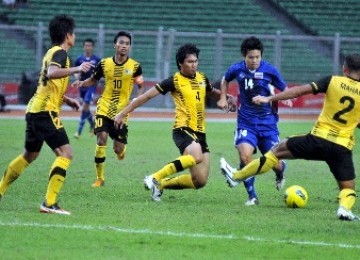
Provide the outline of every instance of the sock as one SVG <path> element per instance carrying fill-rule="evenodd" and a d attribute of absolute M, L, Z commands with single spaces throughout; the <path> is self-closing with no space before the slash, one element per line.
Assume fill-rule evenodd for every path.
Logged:
<path fill-rule="evenodd" d="M 263 156 L 259 158 L 252 161 L 242 169 L 238 171 L 236 171 L 233 175 L 233 179 L 236 180 L 244 180 L 250 177 L 255 175 L 264 173 L 273 168 L 278 162 L 279 161 L 272 151 L 269 151 Z"/>
<path fill-rule="evenodd" d="M 0 182 L 0 194 L 3 196 L 7 190 L 11 183 L 15 181 L 25 169 L 29 164 L 22 155 L 17 156 L 13 161 L 11 161 L 6 170 Z"/>
<path fill-rule="evenodd" d="M 255 177 L 249 177 L 249 178 L 243 181 L 244 186 L 247 192 L 248 196 L 249 199 L 256 198 L 257 198 L 257 196 L 254 185 L 255 179 Z M 245 166 L 245 164 L 241 162 L 240 165 L 240 169 L 244 168 Z"/>
<path fill-rule="evenodd" d="M 279 174 L 283 175 L 286 169 L 286 163 L 285 161 L 281 161 L 281 166 L 282 164 L 281 170 L 275 169 L 274 167 L 273 171 L 275 172 L 276 176 L 281 175 Z"/>
<path fill-rule="evenodd" d="M 94 129 L 95 124 L 93 118 L 93 116 L 90 110 L 89 109 L 87 119 L 90 125 L 90 128 L 93 129 Z"/>
<path fill-rule="evenodd" d="M 77 131 L 79 135 L 81 134 L 86 120 L 88 116 L 89 112 L 90 111 L 82 111 L 81 113 L 80 120 L 79 124 L 78 131 Z"/>
<path fill-rule="evenodd" d="M 119 160 L 123 160 L 124 159 L 127 147 L 125 144 L 123 151 L 122 152 L 117 154 L 118 161 Z"/>
<path fill-rule="evenodd" d="M 347 188 L 345 188 L 340 191 L 338 199 L 339 201 L 339 205 L 348 210 L 352 210 L 351 209 L 355 203 L 356 199 L 356 194 L 355 190 Z"/>
<path fill-rule="evenodd" d="M 166 165 L 160 170 L 153 174 L 153 176 L 156 180 L 160 180 L 168 176 L 181 171 L 185 169 L 189 168 L 195 165 L 196 165 L 196 163 L 195 158 L 191 155 L 184 155 L 179 157 L 175 160 L 171 162 Z"/>
<path fill-rule="evenodd" d="M 180 189 L 196 189 L 192 181 L 192 178 L 190 174 L 184 174 L 176 177 L 161 179 L 159 182 L 159 189 L 161 190 L 166 188 L 167 189 L 179 190 Z"/>
<path fill-rule="evenodd" d="M 65 180 L 66 175 L 66 171 L 68 168 L 71 162 L 71 160 L 67 158 L 63 157 L 57 157 L 54 162 L 51 168 L 50 173 L 48 186 L 46 195 L 45 200 L 47 206 L 51 206 L 57 202 L 57 197 L 62 187 Z"/>
<path fill-rule="evenodd" d="M 251 177 L 250 177 L 243 181 L 243 183 L 248 194 L 249 199 L 256 198 L 257 198 L 257 196 L 254 185 L 255 179 L 255 177 L 253 176 Z"/>
<path fill-rule="evenodd" d="M 106 146 L 102 146 L 96 145 L 95 154 L 95 163 L 97 179 L 100 180 L 105 180 L 104 175 L 104 167 L 106 156 Z"/>

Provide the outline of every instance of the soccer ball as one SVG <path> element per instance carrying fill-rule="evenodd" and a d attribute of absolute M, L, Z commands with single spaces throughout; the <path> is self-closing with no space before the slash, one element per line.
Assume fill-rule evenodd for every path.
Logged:
<path fill-rule="evenodd" d="M 286 189 L 284 196 L 284 200 L 287 207 L 292 208 L 303 208 L 307 204 L 308 198 L 308 194 L 306 190 L 302 187 L 298 185 L 294 185 Z"/>

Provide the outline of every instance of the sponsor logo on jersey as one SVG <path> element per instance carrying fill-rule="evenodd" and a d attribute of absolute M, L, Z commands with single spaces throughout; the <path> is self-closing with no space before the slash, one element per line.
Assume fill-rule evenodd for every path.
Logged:
<path fill-rule="evenodd" d="M 254 74 L 254 78 L 257 79 L 263 79 L 263 72 L 255 72 Z"/>

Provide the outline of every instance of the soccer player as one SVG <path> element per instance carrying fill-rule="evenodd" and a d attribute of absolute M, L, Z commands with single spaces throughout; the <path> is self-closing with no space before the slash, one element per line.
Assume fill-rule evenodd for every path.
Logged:
<path fill-rule="evenodd" d="M 232 80 L 237 79 L 239 91 L 238 99 L 240 102 L 237 115 L 237 125 L 234 134 L 234 144 L 239 154 L 240 168 L 242 168 L 252 160 L 252 156 L 258 148 L 262 154 L 270 150 L 272 146 L 279 142 L 279 131 L 277 125 L 278 121 L 277 106 L 277 101 L 272 104 L 266 104 L 259 106 L 252 103 L 252 97 L 259 95 L 270 96 L 274 94 L 274 87 L 281 91 L 287 89 L 286 84 L 277 69 L 272 65 L 262 59 L 264 47 L 262 42 L 257 37 L 249 37 L 242 42 L 240 49 L 243 56 L 244 60 L 233 64 L 228 69 L 221 82 L 221 97 L 217 104 L 222 108 L 228 108 L 226 96 L 229 84 Z M 259 202 L 254 183 L 256 178 L 251 177 L 243 181 L 245 187 L 248 194 L 248 199 L 245 204 L 246 206 L 258 205 Z M 273 169 L 276 174 L 276 187 L 279 191 L 284 185 L 284 173 L 286 166 L 285 161 L 280 161 Z"/>
<path fill-rule="evenodd" d="M 205 186 L 209 177 L 210 160 L 209 149 L 206 141 L 205 126 L 205 99 L 207 94 L 213 95 L 218 99 L 220 96 L 220 91 L 212 87 L 207 77 L 201 72 L 197 71 L 199 54 L 200 50 L 194 44 L 185 44 L 178 49 L 176 55 L 176 63 L 179 70 L 168 78 L 157 84 L 135 100 L 134 100 L 119 113 L 115 116 L 115 126 L 120 129 L 124 128 L 129 113 L 149 100 L 161 94 L 171 93 L 175 104 L 175 121 L 173 127 L 173 139 L 180 152 L 181 156 L 169 163 L 153 174 L 145 177 L 144 182 L 146 189 L 152 191 L 151 198 L 155 201 L 161 201 L 161 197 L 164 189 L 198 189 Z M 175 177 L 171 175 L 189 169 L 190 173 L 186 173 Z"/>
<path fill-rule="evenodd" d="M 97 65 L 91 77 L 82 81 L 76 80 L 72 86 L 83 87 L 89 87 L 95 85 L 103 76 L 105 80 L 104 89 L 97 103 L 95 119 L 95 127 L 94 131 L 97 137 L 97 143 L 95 151 L 96 180 L 91 186 L 95 188 L 104 186 L 105 176 L 104 170 L 106 155 L 106 150 L 108 135 L 113 141 L 113 149 L 119 160 L 123 159 L 125 155 L 128 133 L 128 129 L 127 125 L 120 129 L 114 129 L 114 116 L 118 113 L 129 103 L 130 98 L 133 88 L 135 82 L 138 87 L 137 96 L 143 94 L 143 82 L 142 69 L 140 63 L 128 56 L 130 50 L 132 37 L 130 33 L 121 30 L 114 38 L 114 43 L 115 55 L 111 57 L 103 58 Z"/>
<path fill-rule="evenodd" d="M 96 85 L 88 87 L 81 87 L 79 90 L 79 95 L 83 103 L 81 112 L 80 119 L 77 131 L 73 136 L 78 139 L 82 132 L 85 122 L 88 121 L 90 125 L 90 133 L 93 134 L 95 124 L 94 121 L 93 116 L 90 110 L 90 106 L 93 98 L 93 96 L 96 91 Z M 79 66 L 84 62 L 91 62 L 94 66 L 93 68 L 97 65 L 101 58 L 93 54 L 94 50 L 94 42 L 92 38 L 88 38 L 84 40 L 83 45 L 84 53 L 78 56 L 75 62 L 75 66 Z M 84 80 L 90 77 L 93 71 L 92 69 L 85 73 L 81 73 L 74 75 L 80 80 Z"/>
<path fill-rule="evenodd" d="M 338 196 L 339 206 L 337 213 L 338 219 L 351 221 L 356 220 L 360 220 L 359 216 L 354 215 L 351 211 L 356 199 L 355 184 L 355 171 L 352 156 L 352 152 L 354 144 L 354 130 L 359 127 L 360 113 L 360 54 L 351 54 L 346 56 L 343 68 L 343 76 L 328 76 L 317 81 L 307 84 L 293 87 L 285 91 L 274 96 L 256 96 L 252 99 L 254 103 L 260 106 L 274 101 L 290 99 L 309 94 L 325 93 L 325 98 L 322 110 L 315 124 L 310 133 L 306 134 L 288 137 L 275 146 L 261 158 L 254 160 L 241 170 L 236 172 L 224 159 L 221 163 L 221 169 L 226 173 L 225 177 L 232 186 L 233 181 L 241 181 L 249 177 L 266 172 L 278 164 L 281 159 L 299 159 L 323 161 L 327 163 L 331 172 L 336 179 L 340 192 Z"/>
<path fill-rule="evenodd" d="M 26 127 L 25 148 L 23 153 L 10 162 L 0 182 L 0 198 L 3 197 L 9 187 L 20 175 L 38 156 L 44 142 L 52 149 L 56 156 L 50 170 L 49 179 L 45 200 L 40 207 L 40 212 L 47 213 L 53 213 L 69 215 L 71 213 L 64 210 L 57 204 L 57 197 L 60 192 L 66 177 L 67 170 L 72 160 L 73 154 L 67 134 L 60 119 L 59 114 L 63 102 L 77 110 L 80 106 L 79 102 L 75 99 L 68 97 L 64 94 L 68 86 L 70 75 L 76 73 L 89 71 L 93 65 L 89 62 L 85 62 L 76 67 L 70 67 L 70 60 L 67 54 L 70 48 L 74 46 L 75 42 L 75 32 L 74 34 L 75 23 L 72 17 L 65 15 L 60 15 L 54 17 L 50 22 L 48 27 L 52 45 L 43 58 L 42 67 L 36 92 L 29 102 L 26 111 Z"/>

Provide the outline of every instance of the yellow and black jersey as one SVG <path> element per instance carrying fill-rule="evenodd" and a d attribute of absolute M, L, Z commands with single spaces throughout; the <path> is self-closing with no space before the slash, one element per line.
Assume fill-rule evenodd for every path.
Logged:
<path fill-rule="evenodd" d="M 159 83 L 155 86 L 161 94 L 165 94 L 170 91 L 176 107 L 175 112 L 175 120 L 173 128 L 188 127 L 196 132 L 205 133 L 205 104 L 206 92 L 211 91 L 213 88 L 205 75 L 197 71 L 195 76 L 191 78 L 185 76 L 178 72 L 169 78 Z"/>
<path fill-rule="evenodd" d="M 314 94 L 321 93 L 326 93 L 325 98 L 321 114 L 311 132 L 314 135 L 343 146 L 349 149 L 352 149 L 354 145 L 354 129 L 356 128 L 360 118 L 360 82 L 344 76 L 328 76 L 316 82 L 312 82 L 311 84 Z"/>
<path fill-rule="evenodd" d="M 93 77 L 97 80 L 100 80 L 103 76 L 105 80 L 104 89 L 97 103 L 96 114 L 105 116 L 113 120 L 116 114 L 120 112 L 128 103 L 133 89 L 134 82 L 138 77 L 142 77 L 142 69 L 140 63 L 130 58 L 127 59 L 123 64 L 116 64 L 114 57 L 109 57 L 101 60 L 98 64 L 94 71 Z"/>
<path fill-rule="evenodd" d="M 58 46 L 54 46 L 48 50 L 43 59 L 42 64 L 42 68 L 40 72 L 40 75 L 36 92 L 29 102 L 27 108 L 26 112 L 35 113 L 46 111 L 53 111 L 59 114 L 63 102 L 63 98 L 66 90 L 69 84 L 69 76 L 61 78 L 55 79 L 47 79 L 47 72 L 50 65 L 55 65 L 61 68 L 70 68 L 70 60 L 65 50 Z"/>

